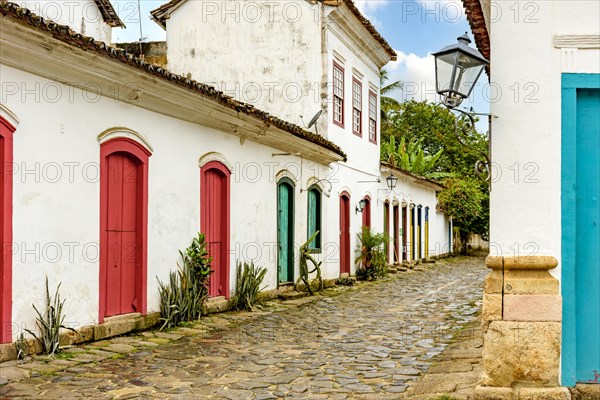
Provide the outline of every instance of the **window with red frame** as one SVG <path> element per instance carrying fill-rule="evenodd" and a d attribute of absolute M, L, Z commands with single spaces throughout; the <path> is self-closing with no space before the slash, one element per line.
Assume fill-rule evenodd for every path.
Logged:
<path fill-rule="evenodd" d="M 377 143 L 377 95 L 371 91 L 369 94 L 369 140 L 373 143 Z"/>
<path fill-rule="evenodd" d="M 344 105 L 344 71 L 341 67 L 334 63 L 333 70 L 333 119 L 334 123 L 343 127 L 344 123 L 344 111 L 343 113 Z"/>
<path fill-rule="evenodd" d="M 357 80 L 353 79 L 352 91 L 353 109 L 353 116 L 352 120 L 353 126 L 353 133 L 354 133 L 360 136 L 362 135 L 362 87 L 361 83 Z"/>

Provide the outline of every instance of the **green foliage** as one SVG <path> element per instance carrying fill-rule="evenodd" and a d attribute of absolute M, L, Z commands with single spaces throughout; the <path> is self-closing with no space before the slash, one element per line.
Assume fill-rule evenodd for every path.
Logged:
<path fill-rule="evenodd" d="M 355 286 L 353 285 L 357 282 L 356 281 L 354 278 L 348 277 L 341 277 L 336 280 L 336 284 L 342 286 Z"/>
<path fill-rule="evenodd" d="M 458 142 L 455 133 L 455 115 L 442 105 L 411 100 L 400 104 L 388 113 L 389 120 L 387 124 L 382 124 L 382 160 L 399 166 L 410 171 L 415 171 L 412 166 L 406 167 L 411 164 L 411 153 L 415 162 L 423 164 L 420 156 L 410 149 L 411 144 L 416 144 L 423 152 L 423 162 L 426 157 L 438 157 L 429 168 L 423 168 L 419 174 L 433 179 L 446 179 L 443 184 L 452 187 L 441 192 L 440 197 L 444 203 L 441 208 L 454 217 L 454 225 L 459 228 L 461 237 L 470 233 L 481 234 L 484 238 L 487 234 L 489 225 L 489 188 L 486 182 L 478 180 L 475 175 L 474 166 L 479 157 L 477 153 L 466 148 Z M 475 131 L 463 138 L 470 145 L 484 152 L 488 151 L 487 136 Z M 408 163 L 401 161 L 407 157 L 400 155 L 404 143 L 408 143 L 405 151 L 408 155 Z M 457 191 L 457 181 L 466 181 L 462 186 L 465 191 Z M 453 194 L 461 196 L 453 201 L 449 199 Z M 458 119 L 459 129 L 464 123 L 464 119 Z M 399 142 L 398 151 L 393 153 L 394 145 Z M 390 161 L 390 153 L 393 157 L 395 164 Z"/>
<path fill-rule="evenodd" d="M 468 236 L 471 232 L 484 234 L 488 231 L 489 217 L 489 191 L 485 182 L 477 181 L 473 179 L 449 179 L 444 182 L 446 188 L 439 193 L 437 198 L 439 209 L 454 219 L 454 227 L 459 230 L 463 245 L 460 253 L 465 255 Z"/>
<path fill-rule="evenodd" d="M 177 271 L 170 271 L 169 276 L 169 282 L 165 284 L 158 280 L 159 287 L 161 318 L 164 322 L 160 329 L 175 327 L 183 322 L 199 319 L 202 313 L 202 308 L 208 296 L 208 288 L 211 271 L 210 264 L 212 260 L 209 256 L 206 246 L 204 234 L 198 234 L 198 237 L 194 238 L 191 245 L 186 249 L 185 253 L 179 251 L 182 261 Z"/>
<path fill-rule="evenodd" d="M 260 291 L 264 289 L 260 287 L 267 272 L 266 268 L 255 267 L 253 262 L 249 264 L 245 262 L 243 264 L 237 260 L 236 267 L 236 285 L 235 296 L 233 300 L 233 308 L 240 310 L 245 310 L 252 311 L 256 302 L 257 296 Z"/>
<path fill-rule="evenodd" d="M 397 81 L 387 84 L 386 84 L 389 79 L 388 71 L 383 68 L 380 72 L 380 83 L 381 91 L 380 89 L 381 117 L 382 125 L 386 125 L 388 121 L 388 114 L 396 109 L 400 104 L 397 100 L 388 95 L 395 91 L 403 89 L 402 81 Z"/>
<path fill-rule="evenodd" d="M 24 358 L 28 355 L 29 351 L 29 348 L 22 332 L 18 337 L 17 341 L 15 342 L 15 346 L 17 354 L 17 359 L 19 360 Z"/>
<path fill-rule="evenodd" d="M 387 235 L 383 233 L 376 233 L 364 225 L 360 234 L 357 234 L 360 244 L 359 245 L 361 250 L 360 254 L 355 260 L 357 266 L 356 278 L 362 280 L 372 280 L 387 275 L 387 266 L 386 257 L 383 249 L 384 245 L 389 239 Z"/>
<path fill-rule="evenodd" d="M 390 125 L 382 126 L 382 144 L 388 143 L 391 137 L 395 137 L 398 143 L 404 136 L 406 143 L 420 140 L 420 146 L 426 155 L 434 155 L 443 149 L 443 153 L 436 162 L 436 170 L 455 174 L 460 177 L 474 175 L 474 164 L 479 159 L 476 153 L 466 149 L 456 140 L 455 131 L 455 115 L 443 106 L 431 103 L 411 100 L 402 103 L 392 111 L 388 113 Z M 465 138 L 469 144 L 483 151 L 487 151 L 487 141 L 485 135 L 475 132 L 470 136 Z M 461 119 L 459 126 L 463 123 Z"/>
<path fill-rule="evenodd" d="M 61 284 L 58 285 L 53 298 L 51 298 L 49 292 L 48 279 L 47 276 L 45 281 L 46 293 L 46 308 L 42 314 L 35 305 L 32 305 L 38 316 L 36 320 L 39 336 L 27 328 L 25 330 L 41 343 L 43 354 L 53 355 L 59 351 L 60 335 L 60 329 L 62 328 L 78 333 L 74 329 L 64 326 L 65 315 L 63 315 L 63 308 L 66 300 L 61 300 L 59 291 Z"/>
<path fill-rule="evenodd" d="M 299 264 L 300 268 L 300 276 L 295 285 L 296 290 L 299 291 L 299 284 L 302 280 L 307 291 L 313 296 L 315 291 L 312 286 L 316 285 L 316 291 L 323 291 L 323 281 L 321 275 L 321 271 L 320 267 L 323 261 L 317 262 L 312 256 L 309 247 L 309 243 L 311 243 L 319 233 L 317 230 L 300 248 L 300 260 Z M 316 276 L 312 282 L 309 279 L 309 274 L 316 272 Z M 309 261 L 314 265 L 314 269 L 309 271 L 308 263 Z"/>
<path fill-rule="evenodd" d="M 406 145 L 405 137 L 401 137 L 399 145 L 396 146 L 395 136 L 391 136 L 388 142 L 383 144 L 381 154 L 382 160 L 392 165 L 421 176 L 429 177 L 434 174 L 438 177 L 445 175 L 436 169 L 436 163 L 443 153 L 443 149 L 432 155 L 426 154 L 421 145 L 423 139 L 412 140 Z"/>

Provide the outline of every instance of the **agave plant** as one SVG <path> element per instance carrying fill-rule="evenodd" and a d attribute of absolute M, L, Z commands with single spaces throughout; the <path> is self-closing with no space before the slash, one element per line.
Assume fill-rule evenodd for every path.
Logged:
<path fill-rule="evenodd" d="M 182 261 L 177 271 L 170 271 L 169 276 L 169 282 L 165 284 L 158 280 L 159 287 L 161 318 L 164 322 L 160 329 L 174 327 L 185 321 L 197 320 L 201 316 L 204 303 L 208 296 L 209 279 L 211 272 L 211 259 L 208 254 L 204 234 L 199 234 L 192 242 L 185 252 L 179 251 Z"/>
<path fill-rule="evenodd" d="M 57 287 L 53 298 L 51 298 L 49 292 L 48 279 L 47 276 L 45 281 L 46 293 L 46 308 L 42 314 L 35 305 L 32 305 L 38 316 L 36 319 L 36 324 L 39 332 L 39 336 L 29 329 L 24 329 L 41 343 L 44 354 L 52 355 L 59 351 L 60 337 L 60 329 L 66 329 L 78 333 L 77 331 L 64 325 L 65 314 L 63 316 L 63 308 L 66 300 L 61 300 L 59 292 L 61 282 Z"/>
<path fill-rule="evenodd" d="M 266 268 L 255 267 L 253 261 L 249 264 L 245 262 L 242 264 L 239 260 L 236 264 L 236 285 L 235 296 L 233 300 L 235 309 L 252 311 L 256 302 L 258 293 L 262 290 L 261 285 L 267 272 Z"/>

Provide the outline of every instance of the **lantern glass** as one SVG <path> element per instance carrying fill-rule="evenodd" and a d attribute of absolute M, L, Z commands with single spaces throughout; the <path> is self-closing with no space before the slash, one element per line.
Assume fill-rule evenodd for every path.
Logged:
<path fill-rule="evenodd" d="M 466 34 L 458 38 L 458 43 L 446 47 L 438 52 L 434 53 L 436 68 L 436 92 L 440 94 L 445 105 L 451 108 L 458 106 L 465 98 L 469 97 L 477 81 L 488 61 L 476 50 L 469 46 L 470 40 Z"/>
<path fill-rule="evenodd" d="M 398 178 L 392 175 L 390 175 L 390 176 L 386 178 L 388 188 L 393 191 L 397 184 Z"/>

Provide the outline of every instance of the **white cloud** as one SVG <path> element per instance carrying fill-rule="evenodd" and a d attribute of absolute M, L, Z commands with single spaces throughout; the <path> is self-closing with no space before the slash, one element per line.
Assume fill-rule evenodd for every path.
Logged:
<path fill-rule="evenodd" d="M 369 19 L 374 26 L 379 29 L 381 28 L 381 23 L 375 16 L 376 11 L 388 5 L 391 0 L 354 0 L 354 4 L 367 19 Z"/>
<path fill-rule="evenodd" d="M 422 57 L 412 53 L 407 54 L 399 50 L 395 50 L 397 54 L 397 61 L 388 63 L 384 69 L 388 70 L 389 79 L 388 83 L 394 82 L 400 80 L 403 84 L 403 89 L 389 95 L 401 101 L 412 99 L 419 101 L 426 100 L 435 102 L 439 101 L 435 89 L 435 70 L 434 57 L 430 54 Z"/>

